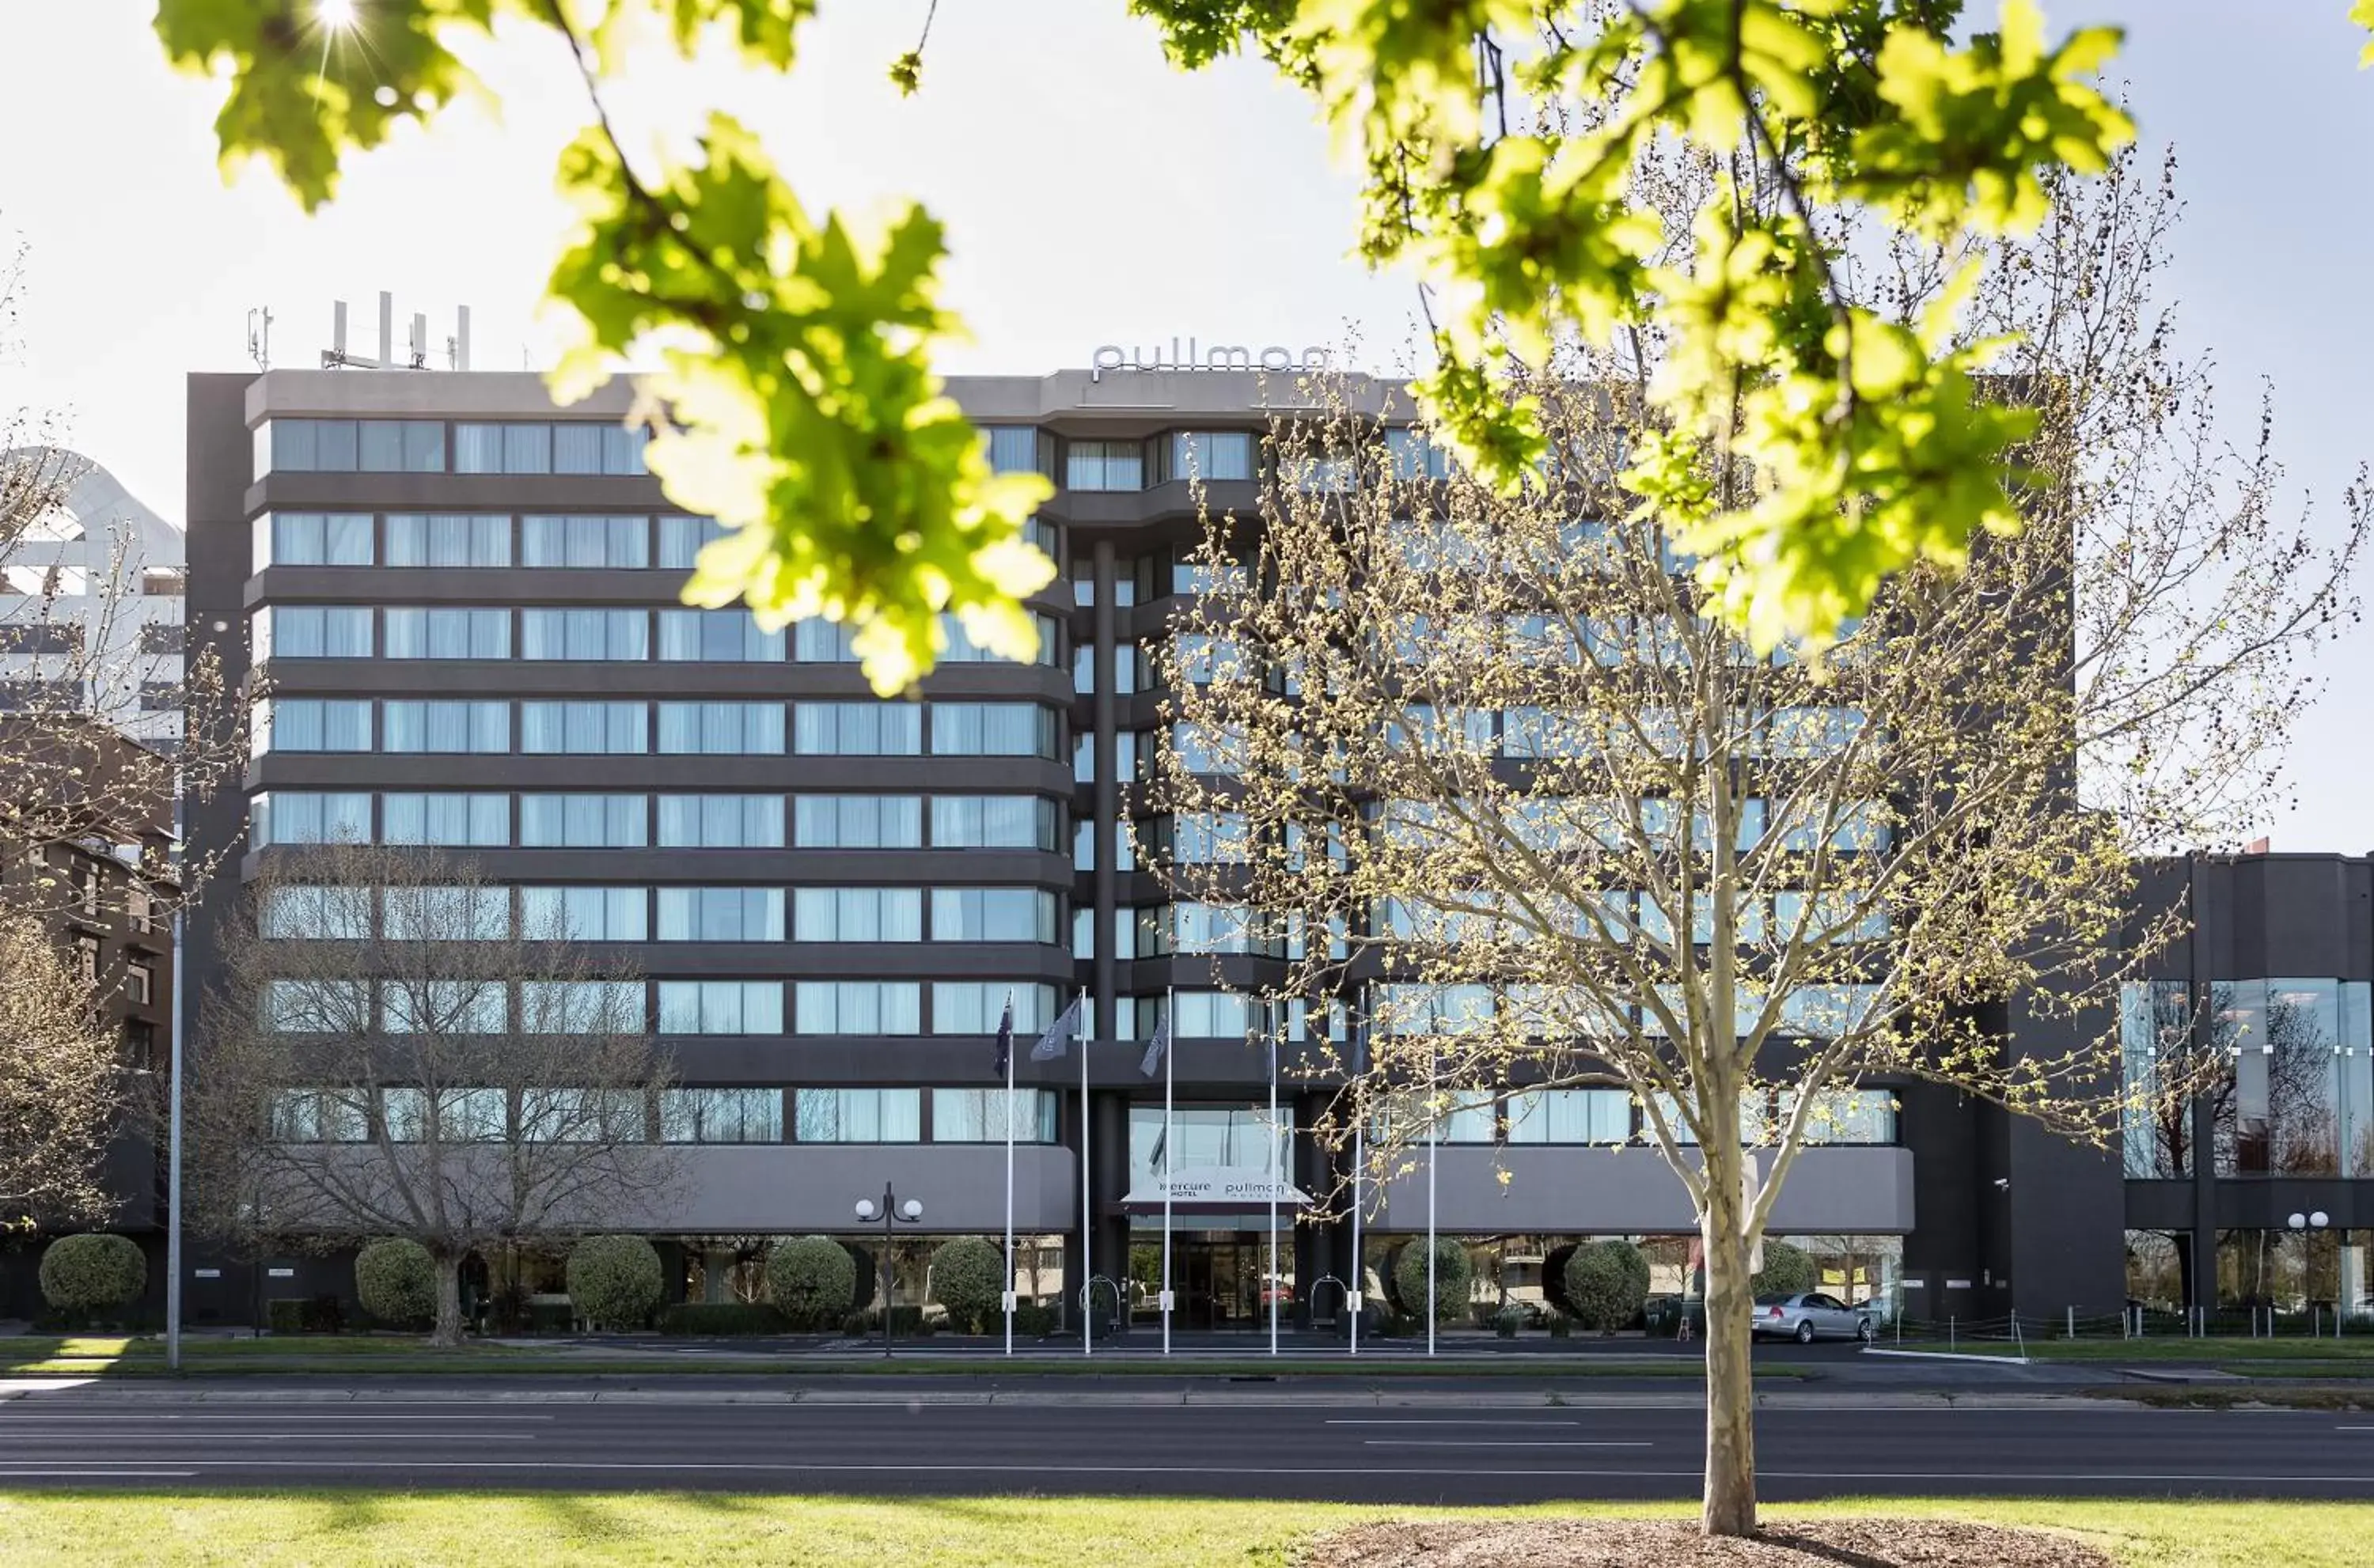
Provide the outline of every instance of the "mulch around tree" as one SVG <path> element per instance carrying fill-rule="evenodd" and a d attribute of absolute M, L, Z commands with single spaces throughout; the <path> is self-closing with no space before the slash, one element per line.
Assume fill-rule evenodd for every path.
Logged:
<path fill-rule="evenodd" d="M 1298 1562 L 1298 1568 L 1634 1568 L 1642 1564 L 1710 1564 L 1755 1568 L 2114 1568 L 2113 1560 L 2095 1547 L 2067 1537 L 1943 1519 L 1838 1518 L 1775 1520 L 1755 1539 L 1705 1539 L 1693 1521 L 1533 1518 L 1489 1522 L 1389 1522 L 1334 1531 L 1316 1538 Z"/>

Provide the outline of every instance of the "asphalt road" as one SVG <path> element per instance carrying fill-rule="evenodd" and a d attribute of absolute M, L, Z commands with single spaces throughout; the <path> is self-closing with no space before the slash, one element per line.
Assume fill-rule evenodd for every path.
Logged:
<path fill-rule="evenodd" d="M 1686 1405 L 1495 1408 L 1487 1402 L 1382 1405 L 1297 1391 L 1209 1403 L 959 1405 L 808 1396 L 797 1403 L 747 1403 L 654 1391 L 582 1401 L 442 1394 L 229 1398 L 199 1390 L 58 1387 L 0 1402 L 0 1487 L 478 1487 L 590 1491 L 671 1489 L 938 1495 L 1014 1492 L 1336 1500 L 1392 1504 L 1496 1504 L 1592 1498 L 1688 1498 L 1698 1491 L 1703 1417 Z M 2165 1410 L 2071 1402 L 2027 1409 L 1927 1408 L 1869 1401 L 1764 1410 L 1757 1417 L 1762 1492 L 1773 1500 L 1863 1493 L 2374 1498 L 2374 1415 L 2313 1411 Z"/>

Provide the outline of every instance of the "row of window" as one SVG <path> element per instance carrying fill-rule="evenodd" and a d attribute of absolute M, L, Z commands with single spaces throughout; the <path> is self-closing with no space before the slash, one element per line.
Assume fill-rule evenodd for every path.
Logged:
<path fill-rule="evenodd" d="M 894 796 L 816 794 L 792 795 L 788 837 L 784 796 L 778 794 L 661 794 L 653 796 L 657 847 L 735 848 L 1017 848 L 1056 851 L 1059 806 L 1043 797 L 1011 795 Z M 616 797 L 520 796 L 519 828 L 514 828 L 513 796 L 507 792 L 383 792 L 276 790 L 253 796 L 249 814 L 249 847 L 346 843 L 452 848 L 557 847 L 543 840 L 568 836 L 569 800 L 599 800 L 598 818 L 607 835 Z M 632 811 L 621 811 L 617 825 L 640 848 Z"/>
<path fill-rule="evenodd" d="M 2210 1165 L 2215 1176 L 2374 1177 L 2374 985 L 2323 977 L 2221 980 L 2197 989 L 2180 980 L 2133 981 L 2122 985 L 2121 1026 L 2126 1090 L 2122 1141 L 2125 1174 L 2135 1178 L 2186 1178 L 2199 1168 L 2193 1099 L 2171 1097 L 2189 1087 L 2209 1106 Z"/>
<path fill-rule="evenodd" d="M 1496 1090 L 1455 1090 L 1429 1135 L 1420 1106 L 1381 1114 L 1389 1125 L 1398 1114 L 1409 1118 L 1415 1140 L 1453 1144 L 1571 1144 L 1620 1145 L 1651 1141 L 1647 1113 L 1628 1090 L 1616 1088 Z M 1891 1090 L 1829 1090 L 1819 1096 L 1806 1121 L 1805 1141 L 1824 1145 L 1888 1145 L 1898 1141 L 1898 1106 Z M 1742 1093 L 1738 1119 L 1741 1141 L 1753 1146 L 1774 1142 L 1793 1109 L 1793 1097 L 1784 1090 L 1758 1089 Z M 1663 1100 L 1657 1107 L 1678 1143 L 1698 1143 L 1673 1102 Z"/>
<path fill-rule="evenodd" d="M 272 980 L 263 989 L 263 1020 L 276 1032 L 354 1037 L 377 1033 L 441 1035 L 641 1033 L 653 1025 L 664 1036 L 986 1036 L 993 1033 L 1010 996 L 1017 1032 L 1035 1033 L 1055 1015 L 1053 986 L 981 981 L 905 981 L 658 980 L 648 986 L 641 980 L 534 981 L 339 978 Z"/>
<path fill-rule="evenodd" d="M 262 606 L 251 616 L 251 648 L 257 662 L 287 659 L 522 660 L 538 661 L 777 662 L 856 663 L 853 628 L 816 619 L 768 632 L 746 609 L 537 608 L 286 604 Z M 941 617 L 946 646 L 941 659 L 949 663 L 997 661 L 997 657 L 970 642 L 953 614 Z M 1059 644 L 1055 620 L 1040 614 L 1040 663 L 1053 664 Z"/>
<path fill-rule="evenodd" d="M 992 427 L 989 431 L 993 463 L 1005 469 L 1025 469 L 1061 476 L 1064 488 L 1075 491 L 1134 491 L 1178 480 L 1245 481 L 1257 477 L 1260 437 L 1252 431 L 1169 431 L 1145 439 L 1073 439 L 1061 441 L 1059 469 L 1055 443 L 1031 427 Z M 1448 476 L 1447 457 L 1416 430 L 1398 427 L 1382 431 L 1381 461 L 1403 480 Z M 1309 474 L 1297 476 L 1305 487 L 1339 490 L 1350 483 L 1352 464 L 1340 458 L 1316 459 Z"/>
<path fill-rule="evenodd" d="M 511 1092 L 499 1088 L 325 1088 L 283 1092 L 272 1103 L 268 1136 L 281 1143 L 363 1142 L 381 1131 L 394 1142 L 652 1141 L 687 1144 L 765 1144 L 795 1143 L 977 1143 L 1016 1141 L 1052 1144 L 1057 1138 L 1058 1094 L 1048 1089 L 954 1088 L 793 1088 L 771 1086 L 594 1091 L 558 1087 Z"/>
<path fill-rule="evenodd" d="M 271 473 L 439 473 L 507 474 L 640 475 L 647 473 L 643 456 L 649 432 L 607 420 L 477 422 L 402 419 L 275 418 L 257 425 L 253 433 L 253 474 L 259 479 Z"/>
<path fill-rule="evenodd" d="M 790 939 L 803 942 L 918 942 L 929 938 L 936 942 L 1055 942 L 1060 915 L 1058 895 L 1039 889 L 997 887 L 767 887 L 520 886 L 499 886 L 413 885 L 394 888 L 286 885 L 271 889 L 259 919 L 263 933 L 271 938 L 362 941 L 378 934 L 391 941 L 551 941 L 774 942 Z"/>
<path fill-rule="evenodd" d="M 270 567 L 511 568 L 689 570 L 703 547 L 729 532 L 713 519 L 687 515 L 590 514 L 276 512 L 261 514 L 252 522 L 252 568 L 258 573 Z M 1052 525 L 1035 519 L 1026 527 L 1028 541 L 1052 556 L 1057 545 Z"/>
<path fill-rule="evenodd" d="M 804 701 L 787 705 L 782 700 L 657 702 L 656 750 L 660 755 L 962 755 L 1056 758 L 1059 718 L 1055 709 L 1033 703 Z M 271 697 L 253 705 L 250 734 L 252 752 L 510 755 L 513 751 L 512 702 L 506 699 L 397 699 Z M 594 749 L 610 754 L 644 752 L 644 704 L 523 703 L 519 750 L 534 753 Z"/>

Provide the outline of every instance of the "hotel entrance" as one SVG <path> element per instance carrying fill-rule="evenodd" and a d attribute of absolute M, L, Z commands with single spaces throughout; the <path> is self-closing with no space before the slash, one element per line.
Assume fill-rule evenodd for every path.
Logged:
<path fill-rule="evenodd" d="M 1174 1328 L 1180 1331 L 1266 1330 L 1270 1300 L 1275 1295 L 1282 1324 L 1293 1326 L 1297 1303 L 1294 1234 L 1282 1224 L 1275 1274 L 1270 1271 L 1269 1251 L 1259 1231 L 1173 1231 L 1171 1265 L 1176 1310 Z M 1161 1245 L 1158 1235 L 1149 1240 L 1141 1231 L 1132 1243 L 1131 1273 L 1141 1312 L 1153 1310 L 1160 1287 Z"/>

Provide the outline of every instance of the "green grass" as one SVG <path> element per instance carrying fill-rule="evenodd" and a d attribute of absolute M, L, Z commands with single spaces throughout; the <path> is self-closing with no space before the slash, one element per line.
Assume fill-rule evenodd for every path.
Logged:
<path fill-rule="evenodd" d="M 2339 1338 L 2217 1339 L 2063 1340 L 2034 1339 L 2027 1341 L 2027 1352 L 2034 1359 L 2063 1361 L 2150 1362 L 2209 1362 L 2219 1363 L 2316 1361 L 2374 1365 L 2374 1335 Z M 1967 1344 L 1962 1348 L 1980 1353 L 2012 1354 L 2012 1345 L 1990 1340 L 1983 1349 Z"/>
<path fill-rule="evenodd" d="M 1155 1568 L 1284 1568 L 1314 1531 L 1381 1517 L 1460 1516 L 1452 1511 L 1232 1502 L 1012 1498 L 884 1500 L 654 1493 L 622 1495 L 323 1492 L 274 1494 L 100 1492 L 0 1495 L 0 1561 L 251 1565 L 527 1562 L 782 1565 L 805 1568 L 896 1562 L 902 1568 L 1075 1568 L 1082 1562 L 1129 1562 Z M 2136 1568 L 2363 1568 L 2374 1529 L 2374 1505 L 2300 1503 L 1851 1500 L 1818 1505 L 1768 1508 L 1769 1521 L 1828 1515 L 1933 1515 L 2075 1533 Z M 1480 1511 L 1478 1517 L 1521 1512 L 1686 1517 L 1686 1505 L 1578 1504 L 1544 1509 Z"/>
<path fill-rule="evenodd" d="M 184 1340 L 183 1370 L 208 1375 L 333 1374 L 357 1375 L 492 1372 L 502 1375 L 1071 1375 L 1203 1378 L 1279 1375 L 1371 1379 L 1441 1376 L 1545 1379 L 1632 1377 L 1698 1381 L 1704 1371 L 1696 1360 L 1670 1358 L 1621 1359 L 1596 1353 L 1565 1357 L 1533 1355 L 1485 1362 L 1434 1363 L 1405 1357 L 1329 1355 L 1155 1358 L 1142 1354 L 1089 1356 L 1040 1350 L 1011 1358 L 984 1354 L 958 1357 L 913 1349 L 887 1360 L 862 1353 L 832 1356 L 728 1353 L 659 1355 L 476 1343 L 451 1350 L 399 1339 L 307 1337 L 291 1339 Z M 143 1377 L 167 1375 L 162 1340 L 82 1337 L 0 1339 L 0 1375 Z M 1790 1379 L 1805 1375 L 1796 1367 L 1758 1365 L 1758 1377 Z"/>

